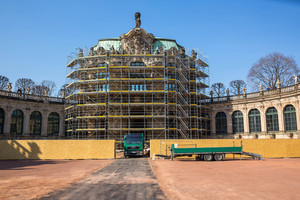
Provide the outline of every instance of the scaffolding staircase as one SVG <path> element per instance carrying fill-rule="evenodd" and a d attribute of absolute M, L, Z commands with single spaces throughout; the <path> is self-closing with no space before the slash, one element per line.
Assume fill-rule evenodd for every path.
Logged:
<path fill-rule="evenodd" d="M 187 139 L 189 138 L 189 134 L 190 128 L 187 121 L 189 118 L 189 109 L 189 103 L 188 99 L 189 93 L 186 88 L 182 83 L 188 83 L 189 81 L 187 77 L 184 73 L 188 71 L 188 69 L 186 65 L 182 59 L 178 56 L 176 57 L 179 62 L 180 67 L 177 67 L 178 76 L 177 83 L 178 89 L 177 98 L 180 103 L 177 104 L 178 112 L 179 110 L 178 117 L 178 130 L 180 134 L 181 134 L 183 138 Z"/>

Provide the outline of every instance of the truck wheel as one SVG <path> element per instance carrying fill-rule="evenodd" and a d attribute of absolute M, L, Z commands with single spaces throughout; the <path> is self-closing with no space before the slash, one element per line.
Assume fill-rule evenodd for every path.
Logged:
<path fill-rule="evenodd" d="M 221 154 L 215 154 L 214 157 L 215 160 L 218 161 L 222 161 L 223 159 L 223 155 Z"/>
<path fill-rule="evenodd" d="M 204 160 L 207 161 L 212 161 L 213 159 L 213 155 L 211 154 L 205 154 L 204 156 Z"/>

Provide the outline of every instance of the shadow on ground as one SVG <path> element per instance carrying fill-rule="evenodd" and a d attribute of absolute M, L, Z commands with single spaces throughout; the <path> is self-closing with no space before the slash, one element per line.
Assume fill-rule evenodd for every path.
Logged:
<path fill-rule="evenodd" d="M 35 160 L 4 160 L 0 161 L 0 170 L 27 170 L 23 167 L 34 166 L 49 164 L 55 164 L 59 163 L 59 161 Z"/>

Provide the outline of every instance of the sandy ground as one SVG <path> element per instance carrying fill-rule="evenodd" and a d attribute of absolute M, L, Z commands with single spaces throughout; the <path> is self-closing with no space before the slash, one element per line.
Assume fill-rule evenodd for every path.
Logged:
<path fill-rule="evenodd" d="M 104 167 L 113 162 L 113 160 L 23 160 L 17 161 L 0 161 L 0 199 L 15 199 L 19 200 L 30 199 L 35 199 L 55 190 L 68 186 L 72 183 L 76 182 L 81 179 L 84 178 L 91 173 L 99 169 Z"/>
<path fill-rule="evenodd" d="M 300 193 L 299 189 L 300 179 L 300 159 L 294 158 L 286 159 L 265 159 L 264 161 L 248 160 L 232 160 L 208 162 L 203 161 L 183 160 L 160 160 L 150 161 L 160 186 L 165 195 L 170 199 L 265 199 L 300 199 Z M 123 197 L 125 198 L 130 197 L 144 199 L 159 198 L 164 199 L 164 195 L 160 192 L 155 179 L 151 174 L 144 158 L 128 160 L 126 159 L 117 160 L 118 162 L 111 160 L 58 160 L 12 161 L 0 161 L 0 199 L 37 199 L 50 193 L 50 197 L 58 197 L 65 192 L 59 193 L 59 191 L 72 192 L 75 186 L 82 186 L 85 188 L 90 188 L 89 183 L 94 184 L 97 180 L 97 184 L 92 185 L 101 197 L 117 199 Z M 145 194 L 139 193 L 142 188 L 147 188 Z M 77 189 L 86 197 L 82 188 Z M 112 163 L 111 167 L 104 167 Z M 90 194 L 87 189 L 85 194 Z"/>
<path fill-rule="evenodd" d="M 206 161 L 177 160 L 173 161 L 167 160 L 151 160 L 151 164 L 155 172 L 158 181 L 165 195 L 170 199 L 246 199 L 262 199 L 266 200 L 283 199 L 300 199 L 300 158 L 288 158 L 286 159 L 265 159 L 264 161 L 252 160 L 235 160 L 204 162 Z"/>

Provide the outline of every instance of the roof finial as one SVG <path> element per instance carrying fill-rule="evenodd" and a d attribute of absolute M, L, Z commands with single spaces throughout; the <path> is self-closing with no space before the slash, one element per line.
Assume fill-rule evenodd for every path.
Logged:
<path fill-rule="evenodd" d="M 140 28 L 141 24 L 141 19 L 140 21 L 141 14 L 138 12 L 135 13 L 136 27 L 134 28 Z"/>

